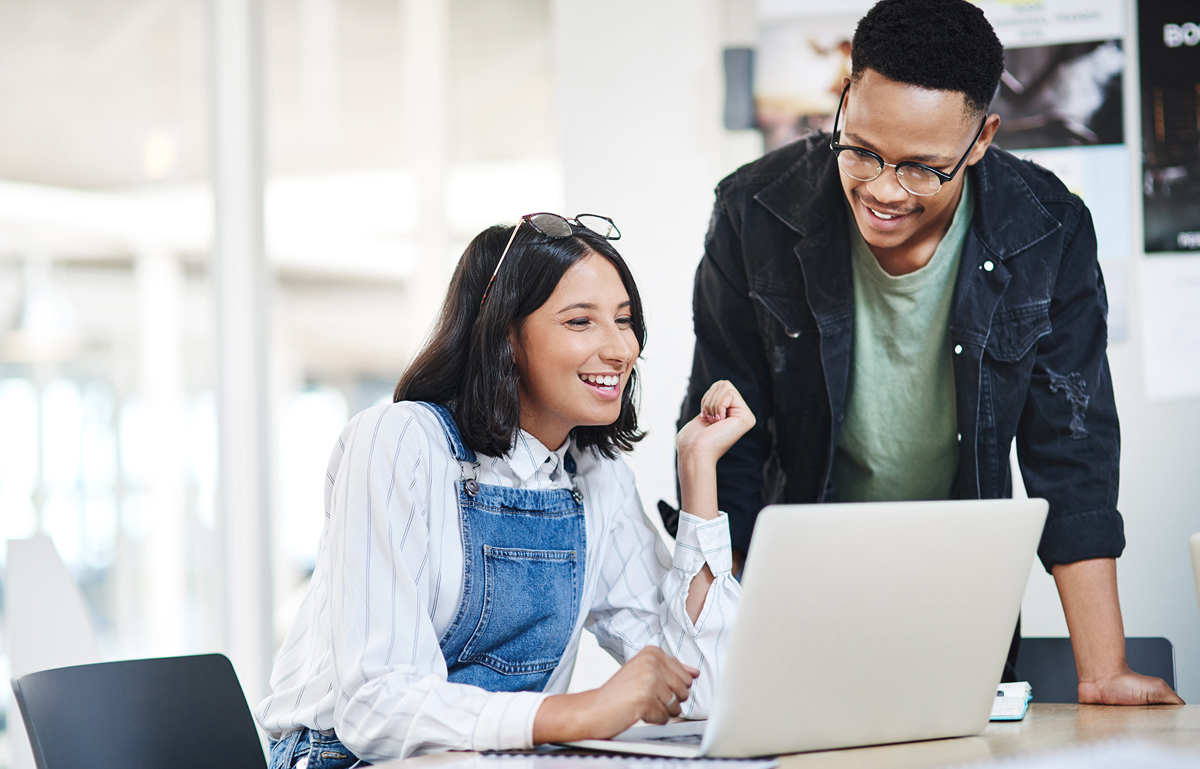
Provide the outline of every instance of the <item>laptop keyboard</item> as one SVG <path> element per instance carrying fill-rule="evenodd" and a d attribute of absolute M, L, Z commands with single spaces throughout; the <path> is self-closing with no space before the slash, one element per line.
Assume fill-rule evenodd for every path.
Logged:
<path fill-rule="evenodd" d="M 690 733 L 692 734 L 686 734 L 652 737 L 642 740 L 645 742 L 664 743 L 695 746 L 700 746 L 702 741 L 702 734 Z"/>

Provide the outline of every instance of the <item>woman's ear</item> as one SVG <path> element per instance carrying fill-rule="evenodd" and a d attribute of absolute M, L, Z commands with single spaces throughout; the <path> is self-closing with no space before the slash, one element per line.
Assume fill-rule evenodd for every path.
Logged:
<path fill-rule="evenodd" d="M 507 337 L 512 363 L 517 367 L 519 374 L 523 375 L 525 370 L 526 362 L 524 358 L 523 347 L 521 340 L 522 333 L 520 326 L 514 326 L 509 332 Z"/>

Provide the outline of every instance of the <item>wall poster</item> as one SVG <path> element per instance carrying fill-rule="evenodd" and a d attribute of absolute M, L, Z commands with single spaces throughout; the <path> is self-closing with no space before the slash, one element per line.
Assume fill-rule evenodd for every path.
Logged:
<path fill-rule="evenodd" d="M 1200 4 L 1193 0 L 1139 0 L 1138 9 L 1140 66 L 1141 70 L 1141 116 L 1143 147 L 1143 182 L 1145 250 L 1147 254 L 1200 250 Z"/>

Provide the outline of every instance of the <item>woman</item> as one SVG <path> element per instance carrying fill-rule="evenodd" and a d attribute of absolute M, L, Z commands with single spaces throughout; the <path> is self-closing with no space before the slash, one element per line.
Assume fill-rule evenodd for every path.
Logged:
<path fill-rule="evenodd" d="M 640 439 L 635 413 L 636 363 L 646 340 L 641 303 L 631 272 L 609 241 L 620 236 L 609 219 L 538 214 L 523 217 L 515 227 L 490 227 L 472 241 L 458 264 L 436 329 L 397 385 L 394 403 L 366 410 L 350 420 L 332 454 L 326 482 L 326 517 L 312 583 L 275 664 L 271 694 L 255 712 L 273 740 L 270 769 L 344 767 L 434 750 L 526 748 L 539 743 L 614 736 L 640 719 L 661 724 L 675 715 L 703 717 L 712 699 L 716 670 L 741 591 L 731 576 L 728 524 L 717 508 L 715 462 L 755 421 L 730 383 L 716 383 L 705 398 L 703 413 L 680 431 L 677 442 L 683 511 L 673 560 L 643 513 L 631 472 L 619 455 Z M 584 627 L 624 666 L 597 690 L 565 695 Z"/>

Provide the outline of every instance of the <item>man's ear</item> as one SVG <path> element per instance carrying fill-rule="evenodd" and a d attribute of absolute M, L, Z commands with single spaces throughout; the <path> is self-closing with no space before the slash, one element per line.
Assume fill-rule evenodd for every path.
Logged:
<path fill-rule="evenodd" d="M 968 159 L 966 165 L 971 166 L 980 161 L 991 144 L 1000 124 L 1001 119 L 999 115 L 992 113 L 986 119 L 985 126 Z"/>

